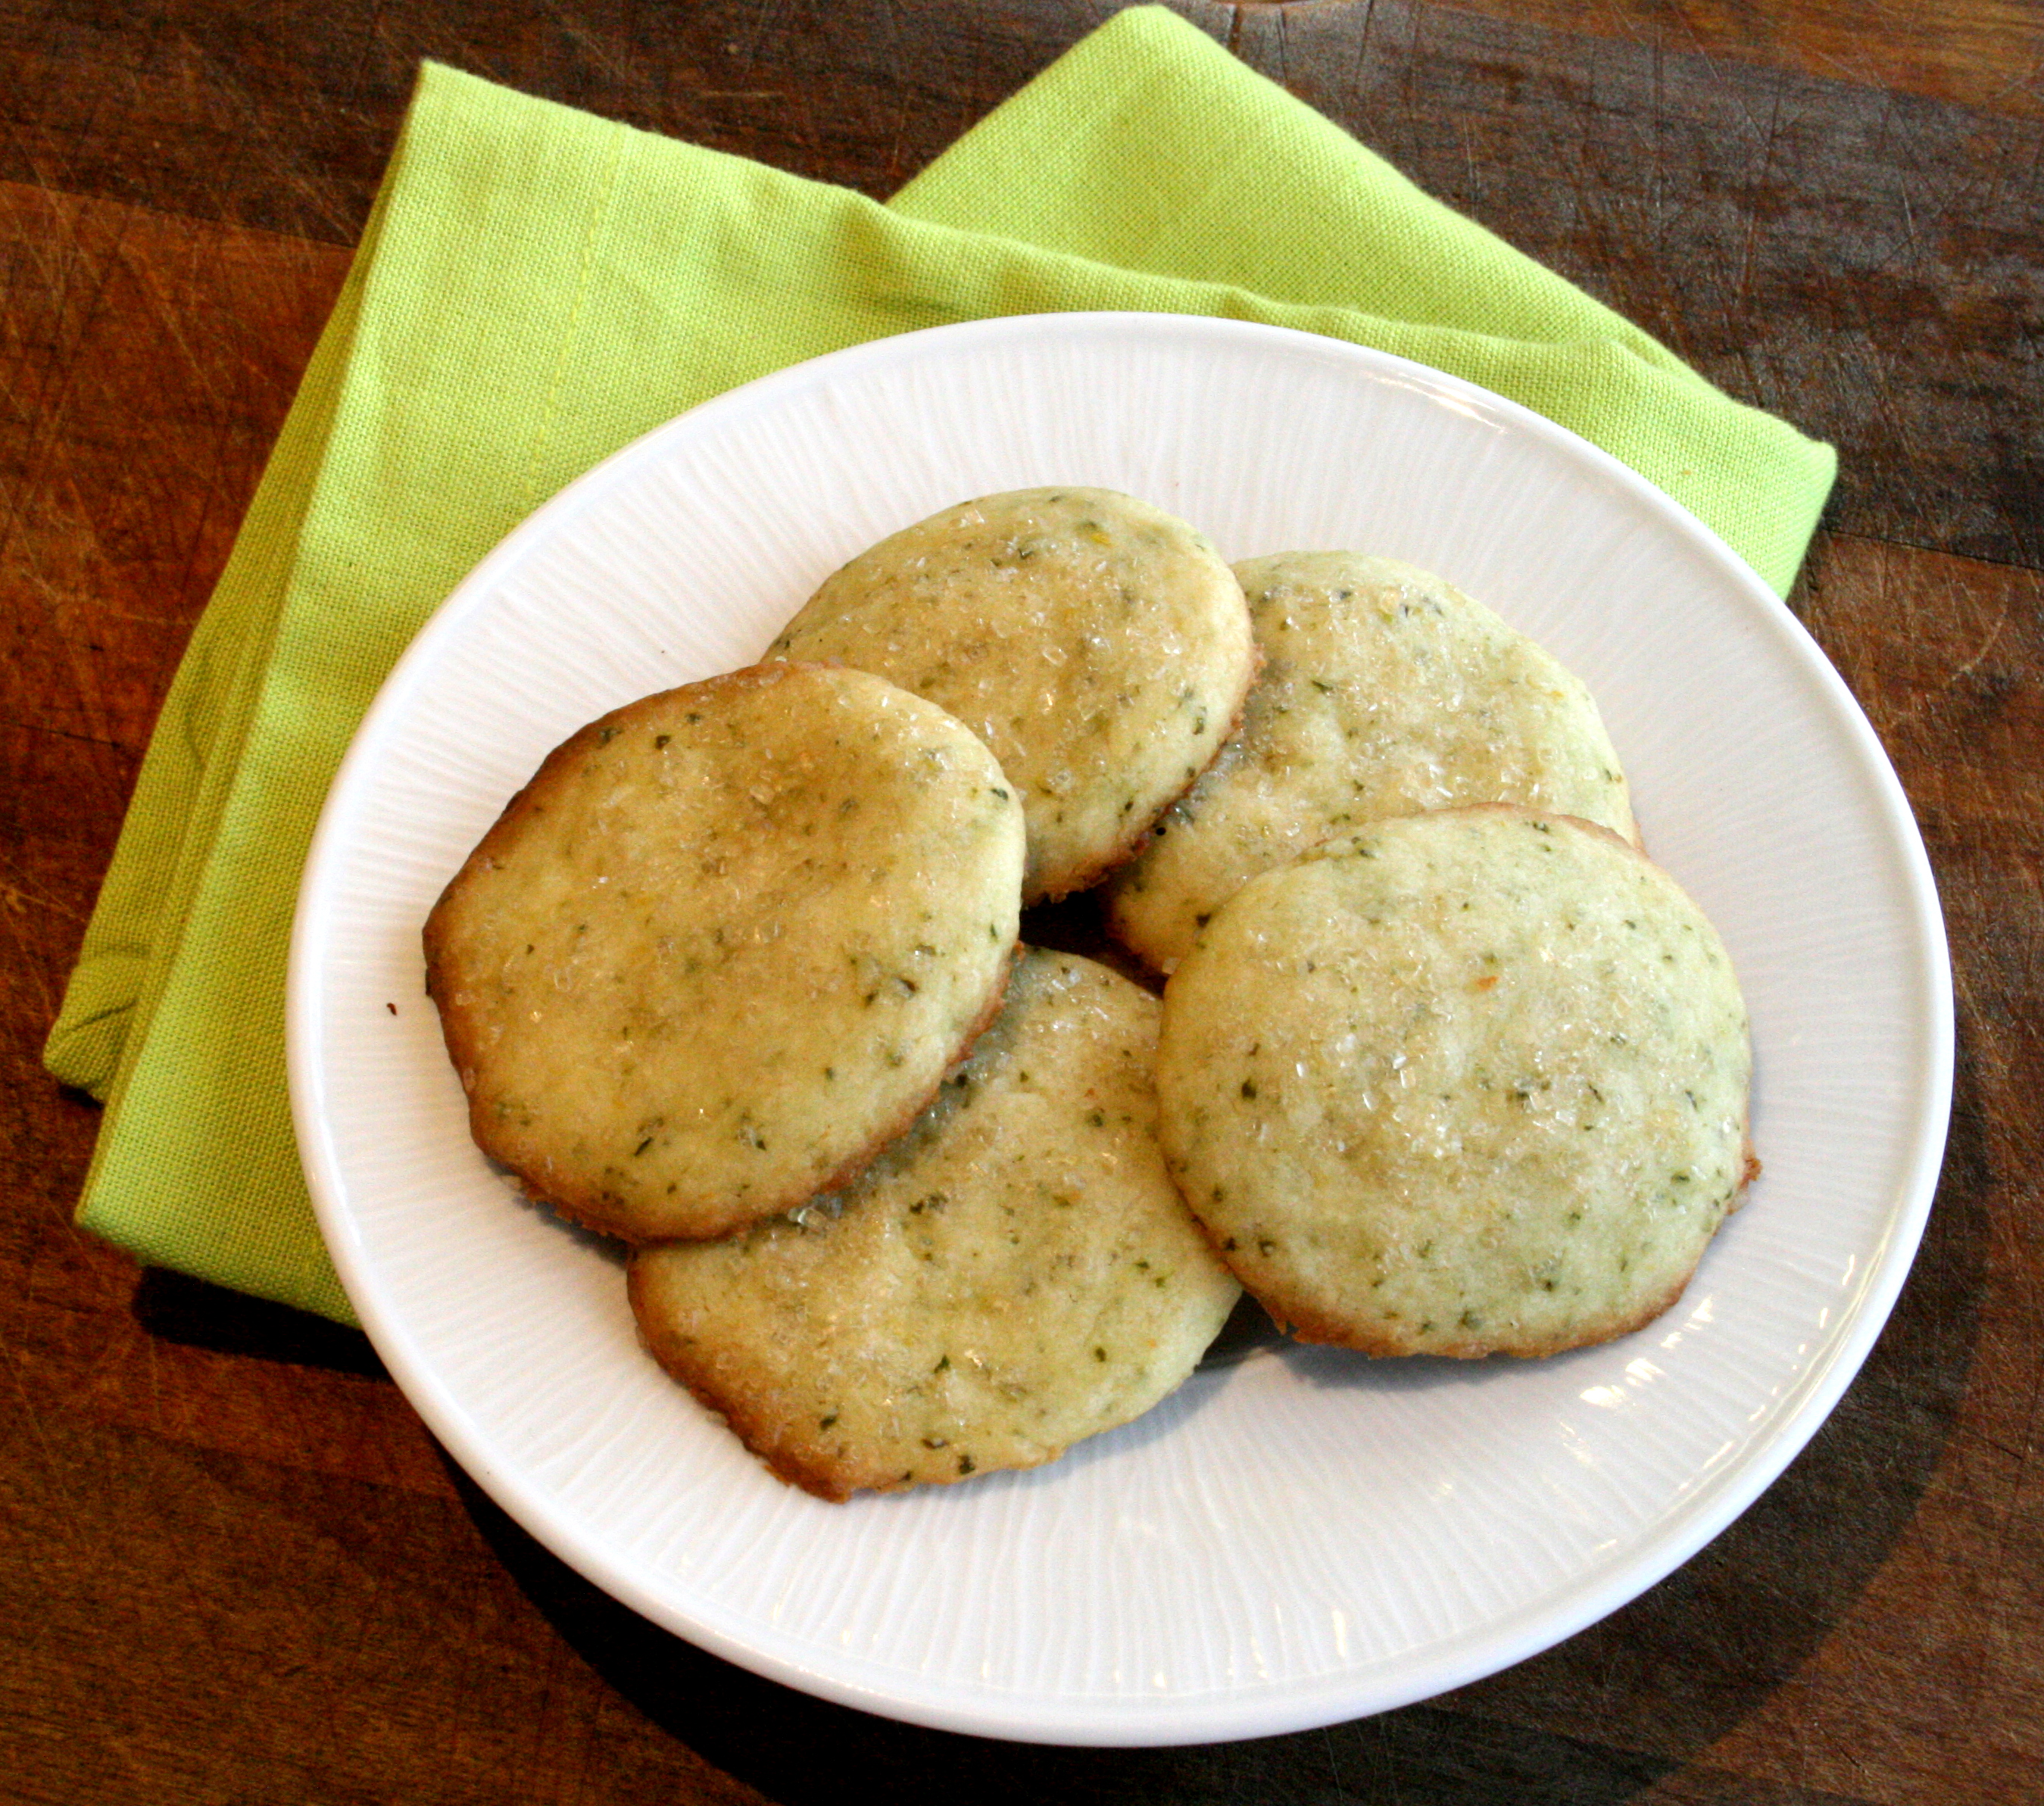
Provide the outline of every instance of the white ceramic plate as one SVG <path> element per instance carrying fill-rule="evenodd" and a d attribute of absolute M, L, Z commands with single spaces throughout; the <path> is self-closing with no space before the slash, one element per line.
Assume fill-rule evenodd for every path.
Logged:
<path fill-rule="evenodd" d="M 1320 337 L 1208 319 L 1076 314 L 948 327 L 857 348 L 750 385 L 657 430 L 579 481 L 510 536 L 451 597 L 388 681 L 335 783 L 305 879 L 292 963 L 290 1036 L 297 1131 L 325 1233 L 348 1291 L 392 1374 L 455 1456 L 528 1530 L 617 1598 L 706 1649 L 800 1689 L 907 1720 L 1007 1738 L 1098 1744 L 1190 1742 L 1266 1734 L 1347 1719 L 1420 1698 L 1527 1657 L 1618 1607 L 1692 1554 L 1755 1497 L 1818 1427 L 1871 1347 L 1914 1254 L 1939 1165 L 1952 1063 L 1950 973 L 1932 882 L 1907 805 L 1872 732 L 1832 669 L 1772 593 L 1694 519 L 1604 454 L 1511 403 L 1434 372 Z M 1151 1416 L 1036 1471 L 832 1507 L 777 1483 L 640 1351 L 614 1255 L 527 1205 L 474 1150 L 422 981 L 418 928 L 443 883 L 547 750 L 589 718 L 635 696 L 750 662 L 827 572 L 882 535 L 968 495 L 1051 482 L 1112 486 L 1197 522 L 1231 559 L 1297 548 L 1361 547 L 1437 569 L 1546 644 L 1592 686 L 1629 769 L 1647 842 L 1721 928 L 1750 1001 L 1758 1063 L 1754 1132 L 1766 1169 L 1672 1314 L 1626 1340 L 1541 1363 L 1373 1362 L 1327 1351 L 1270 1351 L 1195 1379 Z"/>

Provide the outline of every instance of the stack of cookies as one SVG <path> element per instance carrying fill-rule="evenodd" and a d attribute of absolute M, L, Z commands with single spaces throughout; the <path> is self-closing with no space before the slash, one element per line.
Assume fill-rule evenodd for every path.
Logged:
<path fill-rule="evenodd" d="M 978 498 L 894 534 L 830 578 L 756 666 L 641 700 L 590 724 L 550 755 L 450 883 L 425 927 L 428 978 L 479 1145 L 563 1216 L 632 1244 L 628 1296 L 651 1351 L 782 1477 L 828 1499 L 1033 1465 L 1151 1408 L 1193 1371 L 1246 1286 L 1296 1335 L 1378 1353 L 1546 1354 L 1624 1332 L 1671 1304 L 1746 1178 L 1746 1024 L 1728 959 L 1702 915 L 1639 851 L 1621 767 L 1583 686 L 1482 606 L 1409 567 L 1348 553 L 1284 554 L 1230 569 L 1194 528 L 1131 497 L 1070 487 Z M 1020 946 L 1023 908 L 1099 884 L 1108 929 L 1163 996 L 1091 959 Z"/>

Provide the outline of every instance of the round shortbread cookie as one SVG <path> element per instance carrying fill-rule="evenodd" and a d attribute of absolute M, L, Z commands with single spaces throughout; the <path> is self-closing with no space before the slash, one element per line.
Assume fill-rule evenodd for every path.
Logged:
<path fill-rule="evenodd" d="M 1264 662 L 1235 736 L 1193 789 L 1162 817 L 1152 842 L 1112 879 L 1108 904 L 1111 932 L 1157 969 L 1168 973 L 1189 947 L 1200 923 L 1254 874 L 1290 861 L 1319 840 L 1377 820 L 1442 808 L 1496 801 L 1591 820 L 1637 841 L 1625 778 L 1593 701 L 1584 686 L 1535 643 L 1441 578 L 1393 560 L 1343 551 L 1279 553 L 1237 565 Z"/>
<path fill-rule="evenodd" d="M 827 579 L 774 644 L 773 655 L 833 660 L 880 674 L 954 713 L 985 740 L 1022 793 L 1029 839 L 1024 901 L 1047 901 L 1084 886 L 1131 855 L 1162 810 L 1207 767 L 1236 720 L 1257 663 L 1240 586 L 1211 545 L 1185 523 L 1132 498 L 1092 488 L 1050 488 L 999 494 L 961 504 L 889 536 Z"/>
<path fill-rule="evenodd" d="M 1183 1381 L 1225 1322 L 1239 1292 L 1172 1186 L 1155 1137 L 1155 999 L 1107 969 L 1074 955 L 1029 951 L 1018 964 L 1004 1011 L 920 1121 L 842 1193 L 728 1241 L 640 1250 L 631 1263 L 631 1297 L 653 1354 L 784 1479 L 828 1499 L 1044 1462 L 1077 1440 L 1138 1416 Z"/>
<path fill-rule="evenodd" d="M 721 1234 L 786 1208 L 845 1178 L 914 1117 L 997 1007 L 1017 936 L 1023 828 L 1018 799 L 983 744 L 941 709 L 866 673 L 774 662 L 644 698 L 590 724 L 551 753 L 448 886 L 425 928 L 428 985 L 468 1099 L 474 1138 L 539 1197 L 582 1224 L 634 1240 Z"/>
<path fill-rule="evenodd" d="M 1673 1304 L 1750 1173 L 1746 1127 L 1750 1061 L 1746 1013 L 1729 960 L 1712 927 L 1667 875 L 1609 831 L 1567 819 L 1481 806 L 1385 821 L 1251 880 L 1214 915 L 1166 988 L 1158 1062 L 1161 1136 L 1180 1186 L 1243 1284 L 1301 1337 L 1383 1354 L 1546 1354 L 1631 1331 Z"/>

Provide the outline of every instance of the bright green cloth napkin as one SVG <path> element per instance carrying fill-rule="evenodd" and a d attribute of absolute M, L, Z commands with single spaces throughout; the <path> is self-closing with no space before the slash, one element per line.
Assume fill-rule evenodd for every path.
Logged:
<path fill-rule="evenodd" d="M 534 505 L 633 436 L 734 385 L 809 356 L 906 329 L 994 315 L 1106 309 L 1201 313 L 1282 324 L 1395 352 L 1504 391 L 1599 443 L 1691 507 L 1782 590 L 1791 582 L 1835 473 L 1834 454 L 1775 419 L 1731 402 L 1619 317 L 1421 193 L 1353 140 L 1160 8 L 1121 13 L 978 127 L 887 205 L 426 67 L 364 238 L 222 578 L 167 698 L 45 1059 L 52 1072 L 108 1105 L 79 1220 L 146 1261 L 348 1320 L 310 1211 L 287 1114 L 282 1002 L 294 891 L 318 809 L 348 740 L 392 662 L 455 582 Z"/>

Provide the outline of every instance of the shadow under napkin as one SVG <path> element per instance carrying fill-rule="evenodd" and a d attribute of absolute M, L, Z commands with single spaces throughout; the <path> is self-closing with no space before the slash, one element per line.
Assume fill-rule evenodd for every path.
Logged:
<path fill-rule="evenodd" d="M 166 1268 L 144 1268 L 131 1302 L 132 1312 L 142 1330 L 161 1340 L 217 1352 L 375 1378 L 387 1378 L 387 1370 L 363 1332 L 294 1307 L 232 1291 Z"/>

